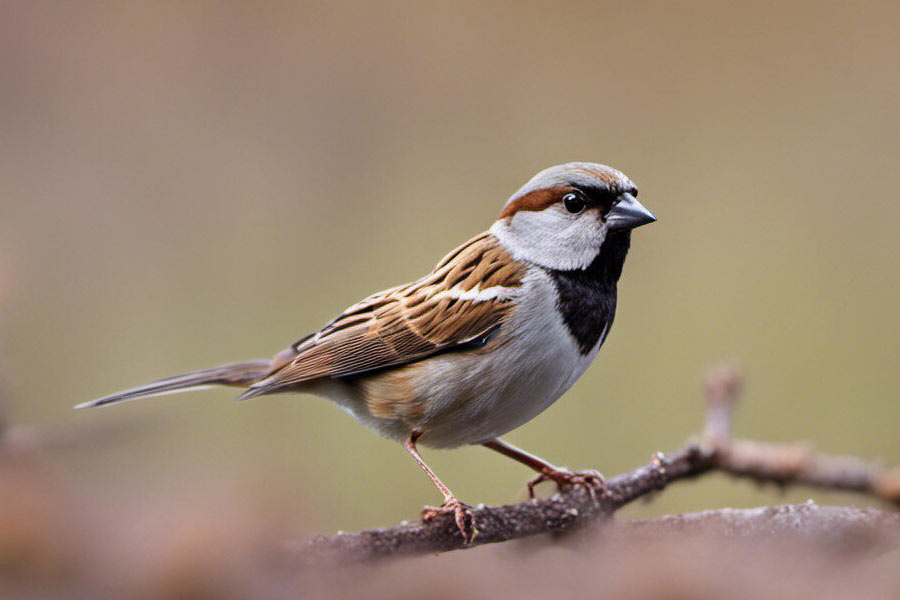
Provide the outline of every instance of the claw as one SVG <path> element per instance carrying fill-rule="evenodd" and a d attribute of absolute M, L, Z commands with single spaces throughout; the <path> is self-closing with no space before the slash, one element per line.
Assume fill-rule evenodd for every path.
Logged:
<path fill-rule="evenodd" d="M 582 485 L 586 487 L 594 501 L 598 503 L 598 494 L 602 495 L 606 489 L 606 485 L 604 477 L 599 472 L 592 470 L 574 472 L 567 469 L 545 469 L 540 475 L 527 484 L 530 499 L 535 497 L 534 488 L 539 484 L 545 481 L 555 481 L 560 490 L 577 485 Z"/>
<path fill-rule="evenodd" d="M 453 513 L 455 522 L 466 545 L 472 543 L 477 531 L 474 525 L 474 519 L 471 507 L 461 502 L 455 498 L 449 498 L 439 507 L 434 507 L 426 506 L 422 512 L 422 521 L 429 522 L 442 514 Z"/>

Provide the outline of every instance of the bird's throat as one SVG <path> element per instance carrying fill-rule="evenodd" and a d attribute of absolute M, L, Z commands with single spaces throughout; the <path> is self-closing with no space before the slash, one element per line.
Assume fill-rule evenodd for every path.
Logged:
<path fill-rule="evenodd" d="M 570 270 L 545 269 L 553 280 L 559 294 L 558 305 L 563 321 L 578 345 L 580 351 L 584 356 L 594 350 L 598 343 L 602 343 L 614 320 L 617 296 L 617 282 L 621 274 L 630 243 L 630 231 L 612 233 L 605 239 L 598 255 L 586 269 Z"/>

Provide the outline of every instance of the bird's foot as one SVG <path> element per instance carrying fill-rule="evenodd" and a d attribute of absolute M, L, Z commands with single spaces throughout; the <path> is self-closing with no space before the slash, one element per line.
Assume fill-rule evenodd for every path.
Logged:
<path fill-rule="evenodd" d="M 540 475 L 527 484 L 530 498 L 534 498 L 534 488 L 539 484 L 545 481 L 555 481 L 560 490 L 577 485 L 585 486 L 594 501 L 598 502 L 599 497 L 606 491 L 606 484 L 603 475 L 594 470 L 578 471 L 571 471 L 567 469 L 551 467 L 543 469 Z"/>
<path fill-rule="evenodd" d="M 422 521 L 429 522 L 442 514 L 452 513 L 456 524 L 463 538 L 465 544 L 470 544 L 474 539 L 476 532 L 474 524 L 474 519 L 471 507 L 451 496 L 439 507 L 426 506 L 422 512 Z"/>

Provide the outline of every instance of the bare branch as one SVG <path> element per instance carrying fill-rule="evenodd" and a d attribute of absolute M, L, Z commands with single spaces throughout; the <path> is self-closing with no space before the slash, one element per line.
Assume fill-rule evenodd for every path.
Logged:
<path fill-rule="evenodd" d="M 338 562 L 368 562 L 395 557 L 447 551 L 541 534 L 566 532 L 598 519 L 607 518 L 620 508 L 645 495 L 663 489 L 671 483 L 715 471 L 781 485 L 796 484 L 862 493 L 896 505 L 900 502 L 900 469 L 888 470 L 855 458 L 821 455 L 802 445 L 770 444 L 730 438 L 731 423 L 737 397 L 742 386 L 740 375 L 734 368 L 725 366 L 712 370 L 706 379 L 707 417 L 701 441 L 687 444 L 683 449 L 668 455 L 656 454 L 647 465 L 608 480 L 605 491 L 597 502 L 584 487 L 567 488 L 548 498 L 497 507 L 480 506 L 473 511 L 477 534 L 472 544 L 465 546 L 451 515 L 443 515 L 428 523 L 405 523 L 395 527 L 317 538 L 306 546 L 292 548 L 291 559 L 301 563 Z"/>

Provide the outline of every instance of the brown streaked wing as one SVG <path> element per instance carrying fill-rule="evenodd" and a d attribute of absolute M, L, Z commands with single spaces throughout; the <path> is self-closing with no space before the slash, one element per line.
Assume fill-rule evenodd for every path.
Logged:
<path fill-rule="evenodd" d="M 509 295 L 481 300 L 451 297 L 440 293 L 452 288 L 459 292 L 479 291 L 494 287 L 513 289 L 520 288 L 525 267 L 512 259 L 488 232 L 474 238 L 452 252 L 440 262 L 430 274 L 415 282 L 372 295 L 349 308 L 315 335 L 295 345 L 298 354 L 289 364 L 261 383 L 260 387 L 270 391 L 321 377 L 341 377 L 414 362 L 480 338 L 501 324 L 514 305 Z"/>

